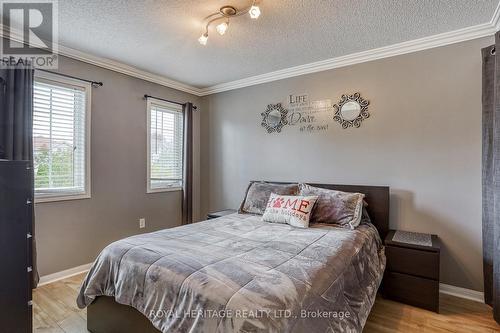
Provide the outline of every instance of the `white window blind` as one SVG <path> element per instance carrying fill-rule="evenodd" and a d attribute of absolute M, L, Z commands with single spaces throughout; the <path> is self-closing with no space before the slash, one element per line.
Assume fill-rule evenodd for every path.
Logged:
<path fill-rule="evenodd" d="M 181 107 L 177 105 L 170 103 L 153 100 L 148 100 L 148 116 L 149 120 L 148 137 L 149 170 L 148 177 L 148 192 L 155 192 L 163 190 L 182 188 L 183 178 L 183 116 Z"/>
<path fill-rule="evenodd" d="M 89 88 L 85 85 L 78 86 L 61 81 L 55 81 L 44 78 L 36 77 L 34 85 L 34 99 L 33 130 L 35 181 L 35 193 L 38 198 L 73 196 L 87 194 L 88 189 L 87 160 L 87 131 L 86 127 L 87 121 L 87 96 Z"/>

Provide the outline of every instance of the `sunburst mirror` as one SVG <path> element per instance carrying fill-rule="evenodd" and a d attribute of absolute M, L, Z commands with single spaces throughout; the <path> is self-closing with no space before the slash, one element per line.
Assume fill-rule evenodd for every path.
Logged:
<path fill-rule="evenodd" d="M 342 128 L 355 127 L 357 128 L 360 127 L 362 121 L 370 116 L 368 109 L 369 101 L 362 98 L 359 92 L 351 95 L 345 94 L 341 95 L 341 100 L 336 104 L 333 105 L 335 113 L 333 119 L 341 124 Z"/>
<path fill-rule="evenodd" d="M 281 103 L 276 104 L 268 104 L 266 111 L 261 113 L 262 118 L 262 122 L 261 124 L 267 131 L 269 133 L 275 132 L 280 133 L 283 127 L 289 123 L 286 118 L 289 110 L 284 109 Z"/>

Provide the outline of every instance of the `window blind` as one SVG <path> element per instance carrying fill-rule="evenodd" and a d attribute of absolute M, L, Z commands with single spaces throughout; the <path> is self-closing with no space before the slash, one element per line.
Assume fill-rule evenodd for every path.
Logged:
<path fill-rule="evenodd" d="M 86 131 L 85 127 L 86 121 L 86 92 L 84 87 L 78 87 L 43 79 L 36 79 L 34 85 L 33 141 L 34 145 L 35 193 L 39 195 L 85 194 L 86 152 Z"/>
<path fill-rule="evenodd" d="M 150 106 L 150 168 L 150 190 L 178 187 L 182 187 L 183 179 L 183 113 L 179 110 L 170 108 L 162 104 L 151 103 Z"/>

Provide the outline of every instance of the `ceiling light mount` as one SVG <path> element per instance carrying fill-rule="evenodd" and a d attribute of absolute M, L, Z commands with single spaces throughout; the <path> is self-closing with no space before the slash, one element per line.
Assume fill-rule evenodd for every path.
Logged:
<path fill-rule="evenodd" d="M 201 45 L 206 45 L 208 40 L 209 30 L 210 25 L 215 22 L 219 21 L 220 22 L 216 27 L 216 31 L 221 35 L 225 34 L 229 27 L 229 20 L 233 18 L 247 14 L 249 14 L 251 19 L 256 19 L 260 16 L 261 12 L 259 6 L 258 7 L 259 0 L 253 0 L 250 6 L 240 10 L 232 6 L 227 5 L 220 8 L 219 11 L 208 16 L 204 20 L 206 23 L 204 32 L 198 40 Z"/>
<path fill-rule="evenodd" d="M 223 16 L 228 17 L 234 16 L 237 14 L 237 10 L 235 7 L 231 6 L 224 6 L 220 8 L 220 12 Z"/>

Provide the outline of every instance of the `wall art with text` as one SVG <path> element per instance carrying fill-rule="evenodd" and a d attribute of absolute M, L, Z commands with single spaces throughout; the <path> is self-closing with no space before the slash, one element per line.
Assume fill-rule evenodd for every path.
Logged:
<path fill-rule="evenodd" d="M 274 132 L 279 133 L 283 130 L 294 130 L 304 133 L 324 132 L 329 130 L 337 121 L 343 129 L 360 127 L 362 121 L 370 116 L 368 112 L 369 101 L 365 100 L 358 92 L 353 94 L 342 94 L 340 101 L 336 104 L 332 104 L 332 99 L 314 100 L 310 100 L 309 95 L 305 94 L 293 94 L 288 96 L 284 102 L 275 104 L 269 104 L 264 112 L 261 113 L 262 119 L 261 125 L 270 133 Z"/>

